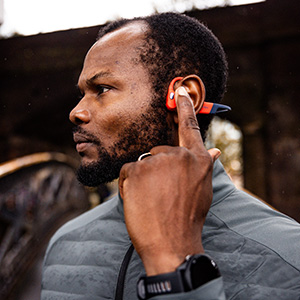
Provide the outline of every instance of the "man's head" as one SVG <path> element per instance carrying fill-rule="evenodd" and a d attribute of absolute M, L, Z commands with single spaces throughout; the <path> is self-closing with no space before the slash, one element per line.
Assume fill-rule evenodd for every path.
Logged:
<path fill-rule="evenodd" d="M 131 22 L 142 21 L 146 23 L 148 28 L 144 38 L 144 46 L 139 49 L 141 61 L 148 71 L 154 92 L 163 100 L 158 105 L 165 106 L 164 100 L 167 93 L 168 86 L 172 79 L 179 76 L 183 77 L 192 74 L 198 75 L 204 83 L 206 91 L 206 97 L 205 101 L 212 102 L 220 102 L 224 96 L 227 79 L 227 60 L 223 49 L 219 41 L 209 29 L 197 20 L 181 14 L 171 13 L 163 13 L 140 18 L 130 19 L 124 19 L 111 23 L 99 30 L 98 39 L 101 39 L 104 35 L 117 29 Z M 203 116 L 198 115 L 198 122 L 200 126 L 203 138 L 211 120 L 211 116 Z"/>
<path fill-rule="evenodd" d="M 163 144 L 176 145 L 177 134 L 176 113 L 166 111 L 165 100 L 169 83 L 176 76 L 186 77 L 191 74 L 197 74 L 204 83 L 206 90 L 206 101 L 219 102 L 224 94 L 227 72 L 227 66 L 224 53 L 220 44 L 210 31 L 196 20 L 177 14 L 169 13 L 130 20 L 123 20 L 112 23 L 100 30 L 98 40 L 87 54 L 82 72 L 79 79 L 78 85 L 83 95 L 82 99 L 70 114 L 71 121 L 77 125 L 75 132 L 75 140 L 78 152 L 83 156 L 82 163 L 78 173 L 80 179 L 84 184 L 93 186 L 112 180 L 118 176 L 120 169 L 124 163 L 136 160 L 141 153 L 149 151 L 152 147 Z M 206 130 L 210 121 L 210 117 L 199 116 L 198 121 L 203 134 Z"/>

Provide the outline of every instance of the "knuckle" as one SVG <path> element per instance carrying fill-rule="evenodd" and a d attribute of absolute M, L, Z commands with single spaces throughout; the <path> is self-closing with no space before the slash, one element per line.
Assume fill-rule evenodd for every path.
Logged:
<path fill-rule="evenodd" d="M 189 115 L 185 120 L 184 118 L 183 124 L 186 128 L 191 129 L 195 129 L 200 131 L 200 130 L 197 119 L 193 115 Z"/>
<path fill-rule="evenodd" d="M 131 163 L 127 163 L 122 166 L 121 171 L 121 172 L 125 172 L 127 176 L 127 177 L 131 177 L 136 174 L 137 170 L 138 170 L 136 162 L 129 162 Z"/>
<path fill-rule="evenodd" d="M 194 162 L 196 157 L 195 157 L 194 153 L 193 153 L 188 149 L 184 147 L 179 147 L 179 152 L 177 156 L 177 159 L 180 159 L 183 163 L 188 164 L 191 162 Z"/>
<path fill-rule="evenodd" d="M 188 118 L 189 124 L 189 126 L 195 129 L 200 130 L 197 119 L 193 116 L 191 116 Z"/>
<path fill-rule="evenodd" d="M 206 170 L 208 172 L 212 171 L 213 167 L 213 160 L 209 153 L 207 151 L 204 155 L 204 152 L 201 157 L 202 163 Z"/>
<path fill-rule="evenodd" d="M 179 150 L 179 156 L 183 158 L 187 158 L 186 159 L 190 156 L 190 152 L 187 148 L 183 147 L 179 147 L 178 152 Z"/>
<path fill-rule="evenodd" d="M 125 164 L 121 167 L 120 172 L 120 174 L 124 174 L 126 172 L 127 168 L 127 164 Z"/>
<path fill-rule="evenodd" d="M 159 168 L 158 169 L 162 167 L 162 165 L 168 165 L 170 161 L 173 162 L 175 158 L 176 160 L 176 155 L 175 157 L 173 151 L 168 151 L 170 152 L 162 152 L 158 154 L 153 157 L 154 158 L 153 160 L 152 167 L 157 168 Z"/>
<path fill-rule="evenodd" d="M 154 155 L 152 156 L 156 156 L 162 153 L 171 151 L 171 150 L 170 146 L 162 145 L 158 145 L 160 146 L 154 146 L 154 147 L 150 149 L 150 153 Z"/>

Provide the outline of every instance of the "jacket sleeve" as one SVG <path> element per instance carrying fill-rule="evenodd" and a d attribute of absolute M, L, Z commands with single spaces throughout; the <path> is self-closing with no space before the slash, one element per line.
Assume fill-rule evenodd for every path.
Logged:
<path fill-rule="evenodd" d="M 184 293 L 179 293 L 166 295 L 162 295 L 151 298 L 151 300 L 206 300 L 226 300 L 225 294 L 223 286 L 223 282 L 222 277 L 221 277 L 207 283 L 196 289 L 192 291 Z"/>

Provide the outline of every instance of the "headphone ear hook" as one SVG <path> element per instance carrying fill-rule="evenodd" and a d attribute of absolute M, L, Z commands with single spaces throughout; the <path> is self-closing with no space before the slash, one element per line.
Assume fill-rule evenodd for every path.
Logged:
<path fill-rule="evenodd" d="M 201 114 L 215 114 L 223 112 L 230 111 L 231 107 L 221 104 L 208 102 L 204 102 L 202 107 L 198 113 Z M 176 109 L 175 95 L 174 86 L 176 82 L 181 80 L 184 78 L 182 77 L 175 77 L 171 82 L 168 89 L 168 92 L 166 100 L 166 105 L 167 109 L 171 111 L 175 111 Z"/>
<path fill-rule="evenodd" d="M 168 92 L 166 100 L 166 105 L 168 109 L 169 110 L 174 111 L 176 108 L 175 95 L 174 86 L 176 82 L 184 78 L 182 77 L 175 77 L 171 82 L 168 89 Z"/>

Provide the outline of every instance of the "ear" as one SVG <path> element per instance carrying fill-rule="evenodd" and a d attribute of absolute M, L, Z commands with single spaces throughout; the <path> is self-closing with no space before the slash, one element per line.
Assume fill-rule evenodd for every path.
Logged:
<path fill-rule="evenodd" d="M 195 113 L 197 114 L 200 110 L 202 107 L 205 100 L 205 95 L 206 95 L 205 91 L 205 87 L 203 82 L 200 77 L 196 76 L 198 75 L 192 74 L 194 75 L 189 75 L 183 78 L 182 80 L 178 81 L 178 84 L 174 87 L 177 88 L 180 86 L 186 87 L 185 88 L 189 94 L 194 104 Z"/>

